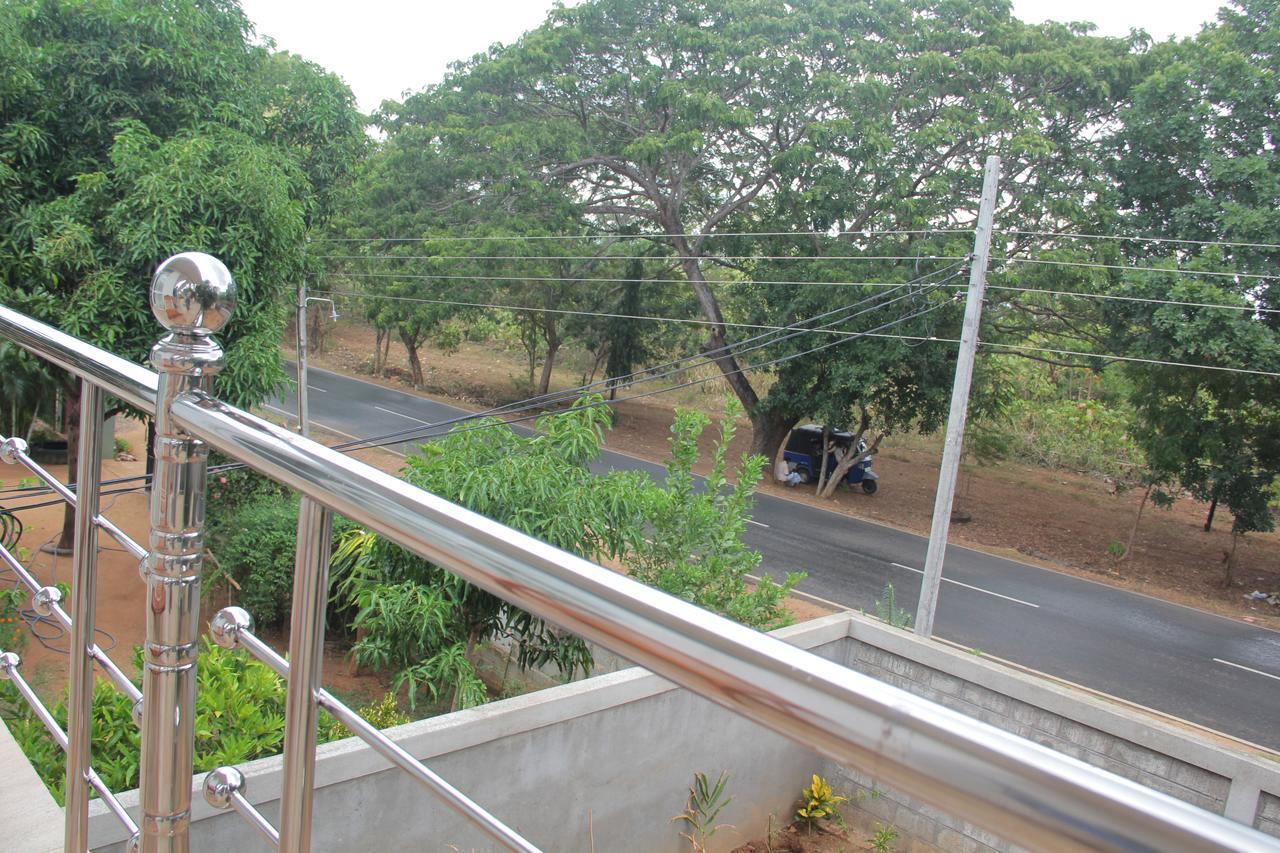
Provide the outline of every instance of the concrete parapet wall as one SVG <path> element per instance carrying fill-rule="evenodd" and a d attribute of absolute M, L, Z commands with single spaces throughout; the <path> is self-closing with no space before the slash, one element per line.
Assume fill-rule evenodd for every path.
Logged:
<path fill-rule="evenodd" d="M 857 615 L 850 620 L 850 639 L 845 665 L 893 685 L 1146 786 L 1280 837 L 1280 756 L 1131 705 L 936 642 L 925 642 L 912 634 Z M 858 771 L 828 765 L 829 774 L 844 781 L 855 792 L 856 806 L 878 822 L 892 823 L 914 838 L 910 849 L 973 851 L 1013 849 L 1001 839 L 899 793 L 875 788 L 871 779 Z"/>
<path fill-rule="evenodd" d="M 728 792 L 735 799 L 718 820 L 734 826 L 715 835 L 713 850 L 726 850 L 766 833 L 770 814 L 785 822 L 811 773 L 822 773 L 847 792 L 864 792 L 853 805 L 871 820 L 895 824 L 903 834 L 895 850 L 1012 850 L 1001 838 L 894 791 L 879 788 L 872 797 L 872 780 L 817 755 L 639 669 L 630 669 L 390 730 L 394 739 L 465 793 L 546 850 L 673 851 L 689 849 L 671 818 L 683 810 L 694 772 L 730 772 Z M 1274 756 L 1164 718 L 849 614 L 839 614 L 779 632 L 787 640 L 940 703 L 1280 837 L 1280 766 Z M 355 739 L 322 746 L 317 759 L 313 850 L 490 850 L 494 845 L 405 776 Z M 192 849 L 266 849 L 237 814 L 213 812 L 197 795 L 193 810 Z M 248 796 L 273 822 L 277 817 L 281 762 L 277 757 L 242 767 L 249 782 Z M 96 802 L 91 827 L 94 850 L 122 850 L 123 832 Z M 136 810 L 136 791 L 121 798 Z"/>

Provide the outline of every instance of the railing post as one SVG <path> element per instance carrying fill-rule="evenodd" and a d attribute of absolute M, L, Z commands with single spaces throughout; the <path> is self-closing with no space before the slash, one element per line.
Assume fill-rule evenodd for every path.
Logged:
<path fill-rule="evenodd" d="M 81 379 L 81 399 L 73 549 L 72 616 L 69 662 L 70 674 L 67 725 L 68 736 L 65 793 L 65 850 L 69 853 L 80 853 L 88 848 L 88 816 L 91 724 L 94 687 L 94 667 L 90 652 L 95 640 L 94 616 L 96 592 L 97 523 L 103 435 L 103 392 L 96 386 Z"/>
<path fill-rule="evenodd" d="M 223 365 L 223 350 L 210 336 L 224 326 L 234 307 L 236 288 L 228 269 L 217 259 L 201 253 L 185 253 L 168 258 L 157 270 L 151 282 L 150 301 L 154 315 L 169 332 L 152 349 L 151 362 L 159 374 L 156 405 L 155 468 L 150 507 L 150 552 L 146 561 L 147 603 L 144 660 L 140 795 L 142 808 L 141 849 L 145 853 L 184 853 L 188 850 L 193 760 L 197 646 L 208 446 L 174 426 L 169 409 L 176 397 L 190 390 L 209 389 L 211 378 Z"/>
<path fill-rule="evenodd" d="M 300 501 L 294 591 L 291 614 L 290 663 L 287 686 L 280 822 L 280 850 L 292 853 L 309 850 L 311 825 L 318 709 L 315 698 L 321 677 L 331 539 L 331 512 L 304 495 Z"/>

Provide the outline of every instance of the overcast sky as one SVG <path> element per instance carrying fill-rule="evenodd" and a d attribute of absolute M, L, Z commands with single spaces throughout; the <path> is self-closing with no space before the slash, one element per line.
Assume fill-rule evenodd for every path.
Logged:
<path fill-rule="evenodd" d="M 279 48 L 295 52 L 344 78 L 354 91 L 362 110 L 370 112 L 385 99 L 394 99 L 440 80 L 450 62 L 470 57 L 496 42 L 509 43 L 539 23 L 553 4 L 550 0 L 468 0 L 459 3 L 436 0 L 242 0 L 243 8 L 260 33 L 274 38 Z M 1194 34 L 1204 22 L 1214 19 L 1221 0 L 1014 0 L 1015 14 L 1026 20 L 1064 19 L 1093 21 L 1102 35 L 1125 35 L 1132 28 L 1143 28 L 1156 39 Z"/>

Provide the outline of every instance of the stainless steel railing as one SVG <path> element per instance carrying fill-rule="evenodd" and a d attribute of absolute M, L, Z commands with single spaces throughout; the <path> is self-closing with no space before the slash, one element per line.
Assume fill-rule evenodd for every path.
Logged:
<path fill-rule="evenodd" d="M 319 662 L 327 584 L 329 513 L 339 512 L 512 603 L 644 666 L 657 674 L 830 757 L 1030 848 L 1122 850 L 1275 850 L 1274 841 L 1250 829 L 969 718 L 717 616 L 533 539 L 210 397 L 206 385 L 222 356 L 211 335 L 225 323 L 234 305 L 234 282 L 221 264 L 206 255 L 188 254 L 166 260 L 152 281 L 152 307 L 169 333 L 152 350 L 159 377 L 0 306 L 0 333 L 77 375 L 88 384 L 156 414 L 158 437 L 151 509 L 151 547 L 144 561 L 148 580 L 146 657 L 143 684 L 140 848 L 146 852 L 188 849 L 193 700 L 205 465 L 210 446 L 295 489 L 302 495 L 289 662 L 255 636 L 248 615 L 235 607 L 221 611 L 210 626 L 216 642 L 247 649 L 289 681 L 280 828 L 273 827 L 243 796 L 243 777 L 233 768 L 221 768 L 205 777 L 206 800 L 241 813 L 264 838 L 287 851 L 309 850 L 317 708 L 324 708 L 383 755 L 507 848 L 537 849 L 344 706 L 321 687 Z M 68 767 L 67 850 L 82 850 L 88 786 L 97 789 L 85 748 Z M 92 610 L 92 539 L 79 538 L 72 624 Z M 87 521 L 97 521 L 96 478 L 81 471 L 75 496 Z M 80 678 L 95 655 L 82 622 L 75 648 L 86 651 Z M 88 725 L 88 705 L 72 702 L 77 733 Z M 4 656 L 0 668 L 13 676 L 12 656 Z M 81 435 L 101 428 L 88 418 Z"/>

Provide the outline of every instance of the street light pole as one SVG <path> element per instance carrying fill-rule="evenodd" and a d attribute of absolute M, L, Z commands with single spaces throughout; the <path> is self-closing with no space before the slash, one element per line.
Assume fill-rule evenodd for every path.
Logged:
<path fill-rule="evenodd" d="M 1000 167 L 999 157 L 991 156 L 986 160 L 967 298 L 956 371 L 926 559 L 915 621 L 915 633 L 927 638 L 932 635 L 962 445 L 984 296 Z"/>
<path fill-rule="evenodd" d="M 307 335 L 307 306 L 310 301 L 327 302 L 331 307 L 331 316 L 334 321 L 339 319 L 333 299 L 308 296 L 304 278 L 299 285 L 296 309 L 297 375 L 298 432 L 305 437 L 309 437 L 309 417 L 307 367 L 308 348 Z"/>

